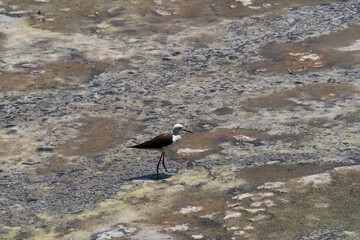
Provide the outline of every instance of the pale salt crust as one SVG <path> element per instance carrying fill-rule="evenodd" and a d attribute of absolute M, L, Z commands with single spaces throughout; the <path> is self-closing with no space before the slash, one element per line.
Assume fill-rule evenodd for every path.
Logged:
<path fill-rule="evenodd" d="M 332 180 L 332 179 L 329 173 L 321 173 L 323 174 L 318 174 L 301 177 L 301 178 L 297 181 L 305 185 L 310 184 L 316 185 L 325 184 L 329 184 Z"/>
<path fill-rule="evenodd" d="M 313 53 L 311 54 L 307 53 L 303 53 L 297 52 L 299 53 L 289 53 L 290 56 L 301 56 L 299 60 L 302 61 L 311 60 L 315 61 L 319 59 L 320 58 L 319 55 Z"/>
<path fill-rule="evenodd" d="M 320 58 L 319 55 L 315 54 L 307 54 L 309 55 L 305 55 L 300 58 L 300 61 L 312 60 L 315 61 L 319 59 Z"/>
<path fill-rule="evenodd" d="M 20 11 L 13 11 L 9 12 L 9 15 L 18 15 L 25 14 L 29 11 L 22 10 Z"/>
<path fill-rule="evenodd" d="M 240 203 L 230 203 L 232 204 L 227 204 L 227 207 L 233 208 L 240 205 L 238 204 Z"/>
<path fill-rule="evenodd" d="M 116 230 L 110 230 L 112 231 L 105 232 L 100 234 L 96 239 L 97 240 L 102 240 L 114 238 L 119 238 L 124 236 L 125 235 L 122 231 Z"/>
<path fill-rule="evenodd" d="M 244 226 L 244 230 L 254 230 L 255 228 L 253 226 L 249 225 L 245 227 Z"/>
<path fill-rule="evenodd" d="M 360 165 L 352 165 L 354 166 L 350 166 L 338 167 L 334 168 L 334 171 L 350 170 L 360 170 Z"/>
<path fill-rule="evenodd" d="M 71 8 L 62 8 L 57 10 L 66 12 L 71 11 Z"/>
<path fill-rule="evenodd" d="M 268 217 L 267 215 L 259 214 L 261 215 L 257 215 L 256 217 L 250 219 L 250 221 L 256 222 L 264 219 Z"/>
<path fill-rule="evenodd" d="M 43 70 L 34 70 L 29 73 L 32 75 L 40 75 L 45 73 L 47 71 Z"/>
<path fill-rule="evenodd" d="M 168 16 L 172 15 L 172 13 L 166 12 L 159 9 L 156 9 L 153 11 L 159 15 L 164 16 Z"/>
<path fill-rule="evenodd" d="M 254 194 L 248 193 L 243 193 L 245 194 L 241 194 L 234 197 L 231 198 L 233 199 L 242 200 L 242 199 L 254 196 Z"/>
<path fill-rule="evenodd" d="M 265 192 L 263 193 L 258 193 L 257 195 L 262 198 L 267 197 L 273 196 L 275 194 L 271 192 Z"/>
<path fill-rule="evenodd" d="M 192 235 L 190 236 L 194 239 L 202 239 L 204 236 L 202 234 L 198 234 L 196 235 Z"/>
<path fill-rule="evenodd" d="M 245 231 L 241 230 L 240 231 L 236 231 L 235 230 L 234 235 L 244 235 L 247 233 Z"/>
<path fill-rule="evenodd" d="M 176 231 L 186 231 L 190 228 L 186 225 L 188 224 L 184 224 L 180 225 L 177 225 L 173 227 L 166 228 L 167 230 Z"/>
<path fill-rule="evenodd" d="M 186 214 L 192 212 L 198 212 L 202 210 L 204 208 L 200 206 L 187 206 L 189 207 L 182 208 L 179 212 L 183 214 Z"/>
<path fill-rule="evenodd" d="M 228 211 L 227 212 L 227 213 L 225 217 L 223 218 L 226 219 L 242 216 L 241 215 L 241 213 L 240 212 Z"/>
<path fill-rule="evenodd" d="M 269 200 L 262 201 L 254 202 L 249 205 L 252 207 L 259 207 L 264 204 L 265 205 L 268 207 L 274 206 L 274 204 L 272 200 L 268 199 Z"/>
<path fill-rule="evenodd" d="M 269 189 L 278 188 L 284 185 L 286 183 L 282 182 L 268 182 L 258 187 L 257 189 Z"/>
<path fill-rule="evenodd" d="M 250 142 L 255 141 L 258 139 L 254 138 L 244 135 L 236 135 L 238 136 L 234 136 L 234 137 L 236 140 Z"/>
<path fill-rule="evenodd" d="M 180 148 L 177 152 L 178 154 L 185 153 L 200 153 L 205 152 L 211 150 L 209 149 L 198 149 L 184 148 Z"/>
<path fill-rule="evenodd" d="M 246 211 L 250 213 L 256 213 L 260 211 L 266 211 L 266 209 L 264 208 L 248 208 L 240 207 L 236 207 L 233 209 L 238 209 Z"/>
<path fill-rule="evenodd" d="M 360 39 L 358 40 L 356 40 L 352 45 L 345 47 L 338 48 L 338 50 L 343 51 L 360 51 Z"/>
<path fill-rule="evenodd" d="M 329 206 L 329 204 L 327 203 L 316 203 L 315 202 L 314 207 L 319 208 L 328 208 Z"/>
<path fill-rule="evenodd" d="M 252 2 L 251 0 L 236 0 L 236 2 L 240 2 L 244 5 L 242 6 L 247 6 L 253 3 Z"/>
<path fill-rule="evenodd" d="M 103 240 L 107 239 L 118 238 L 122 237 L 126 234 L 130 234 L 136 231 L 138 229 L 131 227 L 125 227 L 119 224 L 118 229 L 114 230 L 109 230 L 111 231 L 104 232 L 97 236 L 96 240 Z"/>
<path fill-rule="evenodd" d="M 226 229 L 229 231 L 237 230 L 240 228 L 237 226 L 233 226 L 229 228 Z"/>
<path fill-rule="evenodd" d="M 212 219 L 213 218 L 215 214 L 219 213 L 220 212 L 215 212 L 213 213 L 201 216 L 199 217 L 202 218 L 207 218 Z"/>

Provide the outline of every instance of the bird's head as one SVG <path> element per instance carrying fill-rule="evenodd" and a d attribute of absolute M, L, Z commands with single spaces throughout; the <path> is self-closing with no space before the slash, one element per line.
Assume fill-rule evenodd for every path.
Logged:
<path fill-rule="evenodd" d="M 178 123 L 179 124 L 175 124 L 173 128 L 173 134 L 176 135 L 181 134 L 181 132 L 182 130 L 187 132 L 192 133 L 191 131 L 184 129 L 184 126 L 183 125 Z"/>

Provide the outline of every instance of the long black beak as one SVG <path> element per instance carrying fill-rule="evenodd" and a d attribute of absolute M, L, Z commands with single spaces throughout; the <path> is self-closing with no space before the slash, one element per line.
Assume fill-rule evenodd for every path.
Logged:
<path fill-rule="evenodd" d="M 184 129 L 181 130 L 191 133 L 194 133 L 192 131 Z"/>

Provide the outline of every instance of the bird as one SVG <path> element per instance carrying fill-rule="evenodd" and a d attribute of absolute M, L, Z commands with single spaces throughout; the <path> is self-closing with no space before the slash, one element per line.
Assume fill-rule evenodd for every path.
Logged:
<path fill-rule="evenodd" d="M 155 137 L 152 139 L 134 146 L 130 146 L 130 148 L 145 149 L 161 151 L 161 155 L 157 165 L 157 179 L 159 179 L 159 167 L 162 159 L 162 165 L 167 173 L 167 169 L 165 165 L 165 151 L 168 147 L 181 139 L 181 132 L 184 131 L 191 133 L 193 133 L 194 132 L 184 129 L 183 125 L 178 123 L 173 126 L 172 133 L 165 133 Z"/>

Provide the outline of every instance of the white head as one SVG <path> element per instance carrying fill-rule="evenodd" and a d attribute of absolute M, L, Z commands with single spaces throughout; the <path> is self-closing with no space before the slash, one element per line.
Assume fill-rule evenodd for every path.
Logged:
<path fill-rule="evenodd" d="M 183 130 L 183 125 L 181 124 L 175 124 L 173 128 L 173 134 L 172 132 L 173 137 L 172 139 L 173 143 L 174 143 L 179 140 L 181 139 L 181 132 L 182 130 L 188 132 L 192 133 L 191 131 L 184 129 Z"/>
<path fill-rule="evenodd" d="M 192 133 L 194 132 L 184 129 L 182 124 L 175 124 L 173 128 L 173 135 L 177 135 L 181 136 L 181 131 L 185 131 L 191 133 Z"/>
<path fill-rule="evenodd" d="M 173 128 L 173 135 L 180 135 L 183 128 L 183 125 L 181 124 L 175 124 Z"/>

